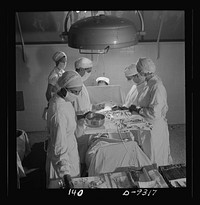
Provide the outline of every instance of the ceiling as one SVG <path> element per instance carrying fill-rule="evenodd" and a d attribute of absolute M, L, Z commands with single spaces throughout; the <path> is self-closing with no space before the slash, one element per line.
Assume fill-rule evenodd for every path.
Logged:
<path fill-rule="evenodd" d="M 63 42 L 59 35 L 64 31 L 65 18 L 69 11 L 51 11 L 53 12 L 47 11 L 49 12 L 18 12 L 19 21 L 23 40 L 25 44 L 62 43 L 67 43 Z M 162 29 L 160 35 L 160 41 L 184 41 L 185 37 L 185 27 L 184 19 L 185 13 L 181 10 L 143 10 L 145 11 L 140 11 L 142 15 L 144 20 L 145 30 L 146 34 L 140 37 L 139 41 L 155 41 L 157 40 L 160 27 L 161 23 L 161 19 L 163 19 Z M 140 19 L 136 11 L 130 10 L 132 11 L 124 11 L 86 11 L 72 12 L 69 19 L 67 23 L 68 27 L 75 22 L 80 19 L 93 15 L 97 15 L 102 14 L 115 16 L 129 19 L 134 23 L 138 31 L 141 30 L 141 26 Z M 21 43 L 21 39 L 19 33 L 19 25 L 16 17 L 16 43 Z"/>

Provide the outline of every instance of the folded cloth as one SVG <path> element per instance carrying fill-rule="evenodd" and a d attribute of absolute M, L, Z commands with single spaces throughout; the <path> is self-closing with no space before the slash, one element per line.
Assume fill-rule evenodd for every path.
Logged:
<path fill-rule="evenodd" d="M 43 120 L 47 121 L 47 112 L 48 108 L 46 106 L 43 111 L 42 118 Z"/>
<path fill-rule="evenodd" d="M 27 176 L 26 175 L 24 169 L 22 165 L 22 163 L 18 154 L 17 152 L 17 173 L 19 178 Z"/>
<path fill-rule="evenodd" d="M 31 151 L 31 148 L 27 134 L 24 130 L 17 129 L 17 152 L 21 161 L 23 161 L 24 157 L 28 155 Z"/>

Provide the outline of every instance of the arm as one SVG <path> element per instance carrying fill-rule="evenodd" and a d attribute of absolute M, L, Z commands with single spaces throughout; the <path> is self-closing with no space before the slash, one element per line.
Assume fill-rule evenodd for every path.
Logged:
<path fill-rule="evenodd" d="M 53 89 L 54 91 L 54 86 L 52 84 L 48 84 L 46 92 L 46 98 L 49 103 L 50 98 L 51 100 L 52 94 Z"/>
<path fill-rule="evenodd" d="M 133 104 L 135 104 L 136 96 L 137 98 L 138 93 L 136 85 L 133 85 L 129 92 L 128 93 L 125 99 L 125 103 L 123 105 L 124 107 L 128 107 L 132 105 Z"/>
<path fill-rule="evenodd" d="M 49 102 L 49 101 L 53 95 L 53 93 L 55 93 L 57 89 L 56 84 L 57 86 L 57 82 L 59 77 L 57 73 L 53 71 L 49 74 L 48 79 L 48 84 L 46 92 L 46 98 L 48 102 Z"/>

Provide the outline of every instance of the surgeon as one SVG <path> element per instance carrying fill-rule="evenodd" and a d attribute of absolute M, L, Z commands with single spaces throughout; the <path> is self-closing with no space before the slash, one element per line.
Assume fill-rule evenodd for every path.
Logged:
<path fill-rule="evenodd" d="M 125 102 L 123 106 L 128 107 L 130 107 L 132 104 L 137 105 L 137 96 L 139 92 L 141 92 L 146 84 L 146 80 L 145 82 L 144 78 L 139 78 L 141 77 L 137 74 L 136 65 L 137 64 L 132 64 L 127 67 L 126 67 L 124 71 L 125 77 L 126 77 L 128 81 L 133 81 L 134 83 L 132 87 L 128 93 L 126 97 Z"/>
<path fill-rule="evenodd" d="M 110 83 L 110 82 L 109 78 L 105 77 L 98 77 L 96 80 L 96 82 L 98 86 L 103 86 L 111 84 Z"/>
<path fill-rule="evenodd" d="M 83 84 L 83 88 L 80 94 L 74 104 L 75 110 L 77 115 L 77 119 L 80 119 L 86 115 L 83 114 L 85 114 L 89 111 L 94 111 L 98 110 L 103 109 L 105 105 L 103 104 L 92 105 L 90 101 L 90 99 L 89 94 L 85 85 Z M 81 57 L 75 61 L 75 71 L 81 76 L 83 83 L 89 78 L 91 74 L 93 66 L 93 64 L 91 60 L 87 58 L 83 57 Z"/>
<path fill-rule="evenodd" d="M 144 79 L 147 83 L 143 91 L 138 94 L 137 99 L 137 105 L 132 105 L 128 108 L 132 113 L 133 111 L 138 113 L 142 116 L 149 122 L 153 125 L 151 133 L 151 162 L 157 164 L 157 166 L 162 166 L 172 164 L 173 162 L 170 152 L 169 134 L 167 121 L 166 116 L 168 110 L 167 97 L 167 93 L 162 81 L 155 73 L 156 67 L 152 60 L 148 58 L 140 58 L 137 62 L 136 67 L 139 77 Z"/>
<path fill-rule="evenodd" d="M 72 177 L 76 177 L 80 176 L 80 162 L 76 138 L 74 133 L 76 129 L 76 118 L 74 109 L 72 104 L 80 93 L 82 89 L 83 85 L 82 79 L 78 73 L 74 71 L 67 71 L 59 78 L 58 83 L 60 90 L 50 99 L 47 117 L 47 124 L 49 137 L 48 142 L 47 155 L 46 164 L 47 186 L 48 188 L 52 188 L 51 187 L 52 180 L 56 179 L 61 178 L 65 175 L 69 175 Z"/>
<path fill-rule="evenodd" d="M 46 99 L 48 103 L 49 101 L 54 94 L 58 91 L 59 87 L 57 83 L 58 80 L 62 75 L 65 71 L 65 68 L 67 64 L 67 56 L 64 52 L 60 51 L 57 52 L 56 51 L 52 57 L 52 58 L 55 63 L 55 67 L 54 68 L 50 73 L 48 77 L 48 84 L 46 92 Z M 45 120 L 47 120 L 47 114 L 48 104 L 44 109 L 42 117 Z"/>
<path fill-rule="evenodd" d="M 124 69 L 124 73 L 127 80 L 127 81 L 135 83 L 132 86 L 125 99 L 125 103 L 121 106 L 115 106 L 111 109 L 114 111 L 115 110 L 128 110 L 128 108 L 132 105 L 136 105 L 137 107 L 137 99 L 138 93 L 142 91 L 144 88 L 146 84 L 146 83 L 145 79 L 140 77 L 137 73 L 136 64 L 132 64 L 130 65 Z"/>
<path fill-rule="evenodd" d="M 91 104 L 89 94 L 86 87 L 84 83 L 90 76 L 92 71 L 93 65 L 92 61 L 90 59 L 83 57 L 81 57 L 75 61 L 75 70 L 81 77 L 83 82 L 83 86 L 81 91 L 79 95 L 73 103 L 73 104 L 77 118 L 77 128 L 75 134 L 77 139 L 81 166 L 81 175 L 85 170 L 85 154 L 87 147 L 87 139 L 84 134 L 84 119 L 86 116 L 88 112 L 95 111 L 105 108 L 105 104 L 101 104 L 93 105 Z"/>

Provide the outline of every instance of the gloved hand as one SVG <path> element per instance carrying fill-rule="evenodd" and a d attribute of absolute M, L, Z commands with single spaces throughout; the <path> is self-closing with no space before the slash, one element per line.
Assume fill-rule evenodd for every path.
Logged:
<path fill-rule="evenodd" d="M 100 110 L 105 108 L 105 103 L 99 103 L 98 105 L 97 103 L 97 108 L 95 109 Z"/>
<path fill-rule="evenodd" d="M 86 113 L 81 115 L 77 115 L 77 120 L 80 120 L 85 118 L 87 114 L 91 112 L 92 111 L 90 111 L 86 112 Z"/>
<path fill-rule="evenodd" d="M 83 116 L 84 118 L 90 113 L 92 113 L 92 111 L 90 111 L 86 112 Z"/>
<path fill-rule="evenodd" d="M 105 108 L 105 103 L 101 103 L 97 104 L 93 104 L 92 106 L 92 110 L 97 111 L 98 111 Z"/>
<path fill-rule="evenodd" d="M 115 106 L 112 107 L 112 111 L 120 110 L 120 106 L 115 105 Z"/>
<path fill-rule="evenodd" d="M 124 106 L 123 106 L 119 108 L 122 110 L 128 110 L 130 109 Z"/>
<path fill-rule="evenodd" d="M 132 105 L 129 107 L 129 111 L 132 112 L 134 112 L 132 111 L 138 112 L 138 108 L 134 105 Z"/>
<path fill-rule="evenodd" d="M 124 106 L 114 106 L 113 108 L 112 106 L 112 111 L 121 110 L 128 110 L 130 109 Z"/>

